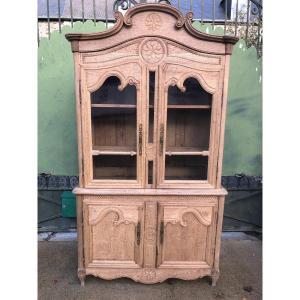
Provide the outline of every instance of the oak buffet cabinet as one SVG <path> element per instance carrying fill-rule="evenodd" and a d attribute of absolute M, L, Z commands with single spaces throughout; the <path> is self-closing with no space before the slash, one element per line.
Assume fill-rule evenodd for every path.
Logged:
<path fill-rule="evenodd" d="M 163 281 L 169 278 L 194 279 L 210 275 L 214 286 L 219 276 L 220 239 L 223 216 L 224 199 L 227 192 L 221 185 L 221 177 L 230 54 L 237 38 L 229 36 L 214 36 L 199 32 L 192 27 L 192 12 L 184 16 L 177 9 L 167 4 L 140 4 L 128 10 L 124 16 L 117 12 L 115 26 L 103 32 L 84 34 L 70 33 L 65 36 L 71 43 L 75 63 L 79 172 L 79 187 L 74 190 L 77 200 L 78 254 L 78 276 L 83 286 L 86 275 L 92 275 L 107 279 L 129 277 L 136 281 L 149 284 Z"/>

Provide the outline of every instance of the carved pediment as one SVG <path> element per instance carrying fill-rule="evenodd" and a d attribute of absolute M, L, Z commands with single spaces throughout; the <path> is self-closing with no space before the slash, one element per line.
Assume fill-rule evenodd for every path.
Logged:
<path fill-rule="evenodd" d="M 146 4 L 138 4 L 128 10 L 124 17 L 118 12 L 115 14 L 116 22 L 115 26 L 107 30 L 96 33 L 72 33 L 66 34 L 66 38 L 72 42 L 72 52 L 85 52 L 108 49 L 108 48 L 116 45 L 116 42 L 124 42 L 137 37 L 148 36 L 158 36 L 172 39 L 176 42 L 176 38 L 179 34 L 181 42 L 186 45 L 191 45 L 200 50 L 209 53 L 231 54 L 232 45 L 238 41 L 238 38 L 233 36 L 220 36 L 203 33 L 195 29 L 192 25 L 192 13 L 188 13 L 185 17 L 177 8 L 167 4 L 150 3 Z M 106 42 L 95 42 L 100 39 Z M 113 36 L 118 35 L 117 39 Z"/>

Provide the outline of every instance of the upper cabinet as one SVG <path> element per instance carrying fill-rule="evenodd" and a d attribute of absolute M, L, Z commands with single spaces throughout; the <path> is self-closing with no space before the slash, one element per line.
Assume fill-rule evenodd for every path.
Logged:
<path fill-rule="evenodd" d="M 236 38 L 223 36 L 213 36 L 198 32 L 192 26 L 192 15 L 182 16 L 177 9 L 165 4 L 138 5 L 124 16 L 116 12 L 117 21 L 114 27 L 104 32 L 87 34 L 70 34 L 66 36 L 72 43 L 76 66 L 78 128 L 80 164 L 80 185 L 86 187 L 121 188 L 211 188 L 220 186 L 220 175 L 222 156 L 222 142 L 224 131 L 229 56 Z"/>

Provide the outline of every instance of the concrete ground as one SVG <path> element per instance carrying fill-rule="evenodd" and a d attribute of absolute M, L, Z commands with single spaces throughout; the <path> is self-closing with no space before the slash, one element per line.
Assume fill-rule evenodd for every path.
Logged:
<path fill-rule="evenodd" d="M 141 299 L 160 300 L 168 299 L 185 300 L 197 299 L 206 300 L 214 299 L 221 300 L 254 300 L 262 299 L 262 245 L 261 241 L 248 235 L 240 234 L 231 235 L 225 234 L 222 239 L 222 248 L 220 262 L 220 277 L 216 287 L 211 287 L 209 280 L 205 278 L 192 281 L 186 281 L 175 279 L 171 279 L 159 284 L 149 285 L 144 285 L 125 278 L 109 281 L 102 280 L 91 276 L 86 277 L 85 287 L 81 287 L 77 278 L 77 250 L 75 241 L 63 241 L 39 242 L 38 279 L 38 287 L 39 299 L 44 300 L 55 300 L 72 299 L 89 300 L 100 299 L 137 300 Z"/>

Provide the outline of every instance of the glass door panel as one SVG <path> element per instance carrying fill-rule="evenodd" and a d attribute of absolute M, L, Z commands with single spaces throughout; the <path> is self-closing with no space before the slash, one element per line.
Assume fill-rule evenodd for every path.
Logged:
<path fill-rule="evenodd" d="M 168 90 L 167 107 L 166 134 L 165 163 L 164 181 L 173 180 L 206 181 L 208 178 L 208 165 L 211 115 L 212 96 L 204 90 L 196 79 L 192 78 L 188 78 L 184 83 L 186 89 L 183 93 L 177 86 L 170 86 Z"/>
<path fill-rule="evenodd" d="M 122 91 L 119 90 L 120 80 L 116 77 L 109 77 L 97 91 L 91 93 L 92 146 L 93 179 L 100 180 L 137 180 L 137 106 L 136 104 L 137 100 L 136 87 L 131 85 L 126 86 Z"/>

